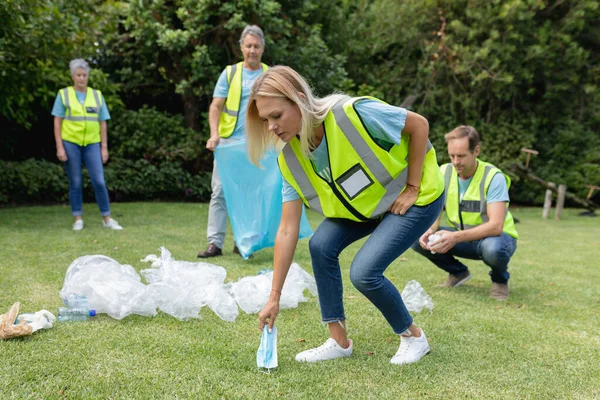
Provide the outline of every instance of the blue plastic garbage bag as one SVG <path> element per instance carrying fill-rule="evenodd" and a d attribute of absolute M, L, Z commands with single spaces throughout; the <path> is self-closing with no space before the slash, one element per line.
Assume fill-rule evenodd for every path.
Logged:
<path fill-rule="evenodd" d="M 241 140 L 235 141 L 223 141 L 216 148 L 214 153 L 231 223 L 235 241 L 243 257 L 247 258 L 253 253 L 261 249 L 274 246 L 277 232 L 282 212 L 282 190 L 283 180 L 277 164 L 277 154 L 272 150 L 266 153 L 261 163 L 262 169 L 255 166 L 248 160 L 246 153 L 246 142 Z M 300 223 L 299 238 L 309 237 L 313 233 L 303 210 Z"/>

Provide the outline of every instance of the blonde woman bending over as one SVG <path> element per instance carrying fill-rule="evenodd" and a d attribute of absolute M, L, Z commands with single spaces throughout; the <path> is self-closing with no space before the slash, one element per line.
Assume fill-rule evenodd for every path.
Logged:
<path fill-rule="evenodd" d="M 255 82 L 249 100 L 247 115 L 248 150 L 251 161 L 256 165 L 270 145 L 285 144 L 278 160 L 284 180 L 283 212 L 276 239 L 272 288 L 269 300 L 259 314 L 259 327 L 271 329 L 279 312 L 279 299 L 297 244 L 299 225 L 303 204 L 326 217 L 309 242 L 312 265 L 318 289 L 322 320 L 329 325 L 330 337 L 322 346 L 299 353 L 295 360 L 303 362 L 315 362 L 351 356 L 354 343 L 347 336 L 339 255 L 350 244 L 369 235 L 350 265 L 350 281 L 381 312 L 396 334 L 400 335 L 400 348 L 391 359 L 392 364 L 406 364 L 416 362 L 430 350 L 425 333 L 415 325 L 401 298 L 399 291 L 383 274 L 388 266 L 411 246 L 434 222 L 442 209 L 444 185 L 434 150 L 428 140 L 428 121 L 420 115 L 369 97 L 353 98 L 338 94 L 320 98 L 314 96 L 305 80 L 290 67 L 278 66 L 270 69 Z"/>

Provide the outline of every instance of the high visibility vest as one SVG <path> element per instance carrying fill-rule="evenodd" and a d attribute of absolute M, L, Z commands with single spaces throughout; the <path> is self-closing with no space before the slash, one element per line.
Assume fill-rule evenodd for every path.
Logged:
<path fill-rule="evenodd" d="M 242 96 L 242 84 L 243 62 L 232 65 L 226 66 L 226 75 L 229 86 L 227 97 L 220 117 L 219 128 L 219 136 L 222 138 L 227 138 L 231 136 L 235 129 Z M 268 71 L 268 66 L 261 63 L 262 72 Z"/>
<path fill-rule="evenodd" d="M 470 229 L 490 220 L 487 214 L 487 193 L 491 182 L 494 176 L 498 173 L 502 174 L 506 180 L 508 189 L 511 183 L 510 178 L 499 169 L 493 165 L 477 159 L 478 165 L 475 173 L 461 201 L 460 196 L 458 182 L 459 178 L 455 168 L 450 164 L 444 164 L 441 168 L 444 177 L 446 193 L 446 199 L 445 206 L 448 220 L 452 226 L 459 230 Z M 508 208 L 508 201 L 506 207 L 507 209 L 503 228 L 503 232 L 517 239 L 518 235 L 514 224 L 514 220 Z"/>
<path fill-rule="evenodd" d="M 100 91 L 88 87 L 83 106 L 78 99 L 74 87 L 71 86 L 60 90 L 59 92 L 63 104 L 66 110 L 61 129 L 61 135 L 63 140 L 83 146 L 101 142 L 99 116 L 103 97 Z"/>
<path fill-rule="evenodd" d="M 277 160 L 284 179 L 297 191 L 306 206 L 329 218 L 343 218 L 358 221 L 377 219 L 387 212 L 390 207 L 406 186 L 407 175 L 409 138 L 403 134 L 399 145 L 394 145 L 384 148 L 371 137 L 354 108 L 356 102 L 367 97 L 340 100 L 331 110 L 326 117 L 324 123 L 325 134 L 322 140 L 326 139 L 331 173 L 331 182 L 318 175 L 310 159 L 303 154 L 298 138 L 293 138 L 283 149 Z M 416 205 L 426 205 L 436 200 L 443 192 L 443 178 L 437 163 L 435 151 L 429 141 Z"/>

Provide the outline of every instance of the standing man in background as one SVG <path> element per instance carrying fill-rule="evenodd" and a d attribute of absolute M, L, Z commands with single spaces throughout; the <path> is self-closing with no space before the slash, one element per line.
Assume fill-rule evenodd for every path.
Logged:
<path fill-rule="evenodd" d="M 468 267 L 454 257 L 481 260 L 491 268 L 490 275 L 492 282 L 490 297 L 499 300 L 507 300 L 509 295 L 509 279 L 508 264 L 515 251 L 518 236 L 511 213 L 508 211 L 510 178 L 493 165 L 477 159 L 480 151 L 480 136 L 472 126 L 460 126 L 445 135 L 451 164 L 445 164 L 441 168 L 445 178 L 445 187 L 446 195 L 445 208 L 451 227 L 439 227 L 441 215 L 430 229 L 425 232 L 412 248 L 449 274 L 446 282 L 438 286 L 450 288 L 460 286 L 472 277 Z M 430 242 L 430 237 L 433 233 L 439 236 Z"/>
<path fill-rule="evenodd" d="M 245 125 L 247 104 L 252 86 L 256 80 L 268 67 L 261 62 L 265 46 L 264 35 L 260 27 L 253 25 L 249 25 L 244 28 L 240 38 L 240 44 L 243 55 L 243 62 L 227 66 L 220 75 L 213 93 L 213 99 L 209 109 L 210 137 L 205 147 L 213 152 L 218 144 L 231 140 L 245 140 Z M 212 191 L 209 207 L 207 233 L 208 246 L 205 250 L 198 253 L 198 258 L 207 258 L 222 255 L 227 221 L 227 208 L 224 196 L 216 162 L 214 162 L 211 185 Z M 233 252 L 239 254 L 236 244 L 234 244 Z"/>

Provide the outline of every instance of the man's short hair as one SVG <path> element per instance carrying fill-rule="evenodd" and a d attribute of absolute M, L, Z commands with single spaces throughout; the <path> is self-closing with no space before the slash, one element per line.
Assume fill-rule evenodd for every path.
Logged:
<path fill-rule="evenodd" d="M 475 149 L 480 142 L 480 135 L 474 127 L 466 125 L 462 125 L 457 127 L 448 133 L 444 136 L 446 143 L 453 139 L 457 139 L 467 137 L 469 142 L 469 150 L 472 154 L 475 150 Z"/>
<path fill-rule="evenodd" d="M 247 25 L 242 32 L 239 42 L 241 45 L 246 35 L 250 34 L 256 37 L 260 40 L 262 46 L 264 49 L 265 45 L 264 34 L 261 28 L 256 25 Z"/>

